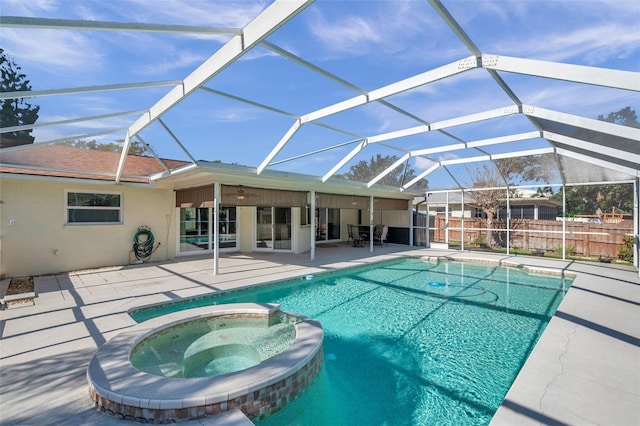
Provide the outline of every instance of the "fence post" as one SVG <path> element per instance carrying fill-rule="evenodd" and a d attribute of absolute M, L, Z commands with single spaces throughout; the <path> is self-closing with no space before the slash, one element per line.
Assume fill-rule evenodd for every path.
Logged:
<path fill-rule="evenodd" d="M 587 222 L 584 227 L 584 231 L 583 244 L 584 245 L 583 250 L 583 254 L 585 257 L 589 257 L 589 242 L 590 224 Z"/>

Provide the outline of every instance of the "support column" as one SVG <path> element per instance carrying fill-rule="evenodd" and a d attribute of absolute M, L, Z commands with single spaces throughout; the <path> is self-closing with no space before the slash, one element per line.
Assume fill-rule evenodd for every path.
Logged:
<path fill-rule="evenodd" d="M 449 191 L 447 191 L 446 194 L 445 218 L 445 243 L 447 244 L 447 248 L 448 248 L 449 242 Z"/>
<path fill-rule="evenodd" d="M 510 230 L 511 222 L 510 224 L 511 215 L 510 196 L 509 189 L 507 186 L 506 193 L 507 207 L 506 228 L 506 236 L 507 242 L 506 240 L 507 245 L 506 246 L 506 254 L 510 256 Z"/>
<path fill-rule="evenodd" d="M 313 189 L 310 193 L 310 210 L 311 208 L 310 217 L 311 224 L 310 228 L 311 236 L 310 241 L 310 245 L 311 261 L 315 260 L 315 254 L 316 244 L 315 235 L 316 213 L 316 193 Z"/>
<path fill-rule="evenodd" d="M 218 275 L 219 271 L 219 207 L 221 199 L 221 186 L 219 182 L 215 182 L 214 185 L 214 196 L 213 229 L 213 248 L 214 256 L 213 271 L 213 275 Z"/>
<path fill-rule="evenodd" d="M 634 182 L 634 226 L 633 249 L 634 256 L 633 261 L 634 265 L 638 270 L 638 274 L 640 277 L 640 178 L 636 178 Z"/>
<path fill-rule="evenodd" d="M 562 189 L 562 210 L 563 208 L 562 215 L 562 259 L 566 261 L 566 186 L 563 182 Z M 546 234 L 545 237 L 546 240 Z"/>
<path fill-rule="evenodd" d="M 409 247 L 413 247 L 414 243 L 413 242 L 414 227 L 413 206 L 413 199 L 408 201 L 408 210 L 410 225 L 409 229 L 410 233 L 409 238 Z M 417 218 L 417 213 L 416 216 Z"/>
<path fill-rule="evenodd" d="M 465 205 L 464 203 L 465 193 L 463 188 L 461 191 L 461 226 L 460 234 L 461 236 L 461 251 L 464 251 L 464 244 L 465 232 L 464 228 L 465 216 Z"/>
<path fill-rule="evenodd" d="M 429 207 L 428 198 L 429 194 L 427 191 L 425 194 L 425 200 L 426 222 L 426 229 L 425 244 L 425 248 L 430 248 L 430 220 Z"/>
<path fill-rule="evenodd" d="M 369 222 L 370 222 L 369 227 L 369 231 L 370 251 L 372 254 L 374 243 L 373 245 L 374 223 L 374 197 L 370 195 L 369 217 L 370 215 Z"/>

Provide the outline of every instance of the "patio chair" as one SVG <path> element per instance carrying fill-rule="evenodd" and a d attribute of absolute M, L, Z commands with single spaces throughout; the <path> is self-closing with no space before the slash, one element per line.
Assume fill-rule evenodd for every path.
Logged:
<path fill-rule="evenodd" d="M 363 245 L 363 241 L 361 236 L 359 232 L 359 229 L 357 225 L 351 225 L 350 227 L 352 238 L 354 242 L 353 248 L 354 247 L 360 247 Z"/>
<path fill-rule="evenodd" d="M 353 240 L 352 224 L 348 224 L 347 226 L 348 234 L 348 241 L 349 243 L 352 239 Z"/>
<path fill-rule="evenodd" d="M 374 235 L 374 244 L 378 244 L 382 246 L 384 244 L 388 245 L 387 238 L 388 230 L 388 226 L 384 225 L 380 234 L 378 235 L 379 234 Z"/>

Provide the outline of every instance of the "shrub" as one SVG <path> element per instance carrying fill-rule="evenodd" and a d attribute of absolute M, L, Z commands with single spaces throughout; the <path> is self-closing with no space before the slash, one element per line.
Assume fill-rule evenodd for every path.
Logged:
<path fill-rule="evenodd" d="M 633 236 L 624 236 L 623 239 L 624 245 L 619 248 L 619 258 L 624 261 L 629 263 L 633 262 Z"/>
<path fill-rule="evenodd" d="M 477 247 L 481 247 L 486 246 L 486 242 L 483 236 L 476 236 L 471 242 L 472 245 Z"/>
<path fill-rule="evenodd" d="M 566 255 L 567 257 L 574 256 L 576 251 L 575 246 L 568 246 L 566 249 Z M 556 248 L 556 253 L 561 256 L 562 255 L 563 247 L 562 245 Z"/>

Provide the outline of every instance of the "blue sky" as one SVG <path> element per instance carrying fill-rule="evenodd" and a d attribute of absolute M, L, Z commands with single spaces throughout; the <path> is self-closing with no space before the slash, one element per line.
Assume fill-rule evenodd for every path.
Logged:
<path fill-rule="evenodd" d="M 317 1 L 266 39 L 270 42 L 366 91 L 372 90 L 472 55 L 426 1 Z M 640 1 L 504 1 L 442 1 L 446 7 L 483 53 L 631 71 L 640 71 Z M 34 90 L 182 79 L 227 41 L 229 36 L 178 35 L 155 33 L 1 28 L 1 47 L 23 68 Z M 196 159 L 215 160 L 258 166 L 293 123 L 295 119 L 200 90 L 169 111 L 162 119 Z M 1 15 L 241 28 L 271 3 L 263 1 L 85 0 L 2 0 Z M 259 45 L 204 86 L 297 115 L 303 115 L 358 94 Z M 430 122 L 507 106 L 512 103 L 483 69 L 476 69 L 390 97 L 387 101 Z M 513 74 L 500 73 L 523 103 L 591 118 L 630 106 L 640 114 L 640 97 L 637 93 Z M 163 88 L 41 97 L 32 101 L 41 106 L 39 123 L 149 108 L 171 88 Z M 420 124 L 376 102 L 322 119 L 324 124 L 369 137 Z M 349 135 L 315 125 L 305 125 L 274 160 L 278 161 L 356 139 Z M 469 141 L 534 130 L 526 118 L 516 115 L 447 129 L 453 136 Z M 129 126 L 139 115 L 35 129 L 36 143 L 69 136 Z M 323 175 L 354 146 L 350 145 L 272 166 L 296 172 Z M 163 128 L 154 123 L 139 134 L 160 156 L 182 159 L 186 157 Z M 389 142 L 397 148 L 408 150 L 450 144 L 452 140 L 435 131 Z M 382 145 L 367 149 L 341 170 L 376 153 L 402 155 L 399 150 Z M 439 154 L 438 159 L 477 154 L 456 151 Z M 543 140 L 519 143 L 523 150 L 545 145 Z M 105 141 L 124 138 L 124 132 L 101 137 Z M 411 162 L 418 170 L 427 166 L 418 159 Z"/>

